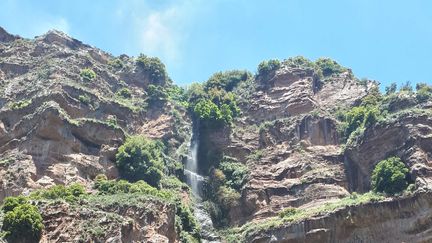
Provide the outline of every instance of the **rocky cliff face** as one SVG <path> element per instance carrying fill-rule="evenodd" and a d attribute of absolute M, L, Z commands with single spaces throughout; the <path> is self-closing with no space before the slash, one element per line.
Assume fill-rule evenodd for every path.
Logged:
<path fill-rule="evenodd" d="M 319 79 L 313 71 L 283 66 L 267 78 L 257 77 L 255 81 L 256 85 L 246 103 L 241 106 L 242 112 L 242 117 L 236 121 L 230 134 L 226 132 L 215 132 L 208 136 L 211 141 L 212 146 L 204 146 L 207 150 L 219 150 L 224 154 L 234 158 L 238 161 L 249 165 L 250 173 L 247 185 L 242 189 L 242 203 L 241 212 L 233 213 L 233 224 L 243 223 L 253 219 L 260 219 L 274 215 L 284 208 L 289 207 L 305 207 L 348 195 L 348 182 L 346 176 L 342 150 L 337 126 L 338 122 L 330 112 L 338 106 L 351 106 L 365 96 L 372 84 L 362 85 L 355 79 L 349 71 L 340 74 L 325 81 Z M 246 92 L 240 91 L 240 95 Z"/>
<path fill-rule="evenodd" d="M 186 224 L 178 219 L 179 205 L 153 197 L 98 195 L 93 187 L 96 175 L 104 174 L 111 179 L 120 178 L 115 163 L 115 154 L 128 136 L 136 134 L 161 140 L 166 147 L 163 160 L 178 164 L 165 165 L 165 172 L 181 167 L 180 161 L 186 160 L 193 124 L 199 133 L 199 173 L 205 176 L 225 158 L 245 165 L 248 171 L 246 183 L 238 189 L 239 197 L 228 210 L 226 225 L 233 228 L 234 241 L 228 236 L 221 241 L 270 242 L 393 242 L 405 241 L 432 242 L 430 201 L 432 144 L 431 100 L 420 104 L 413 94 L 382 101 L 388 113 L 384 118 L 348 136 L 341 131 L 344 122 L 338 119 L 337 113 L 359 105 L 375 92 L 376 84 L 370 81 L 359 81 L 348 68 L 324 76 L 316 69 L 286 62 L 266 75 L 256 75 L 241 81 L 233 90 L 241 112 L 229 125 L 214 127 L 205 126 L 184 106 L 167 98 L 153 99 L 152 89 L 165 90 L 175 87 L 168 79 L 155 79 L 150 70 L 138 64 L 137 59 L 124 55 L 116 57 L 55 30 L 31 40 L 12 35 L 0 28 L 0 199 L 58 185 L 67 185 L 77 182 L 85 186 L 91 197 L 77 201 L 35 201 L 42 214 L 44 227 L 41 242 L 177 242 L 185 239 L 178 230 Z M 400 157 L 408 167 L 415 190 L 395 197 L 357 199 L 357 193 L 364 193 L 370 190 L 372 170 L 378 162 L 391 156 Z M 278 217 L 286 208 L 298 210 L 289 218 Z M 189 195 L 183 194 L 182 201 L 190 202 Z M 95 75 L 86 76 L 85 71 L 91 70 Z"/>
<path fill-rule="evenodd" d="M 117 58 L 96 48 L 89 46 L 58 31 L 51 31 L 44 35 L 31 40 L 11 35 L 0 28 L 0 151 L 1 155 L 0 170 L 0 202 L 4 198 L 59 184 L 66 185 L 76 182 L 86 185 L 90 189 L 92 180 L 99 174 L 105 174 L 110 178 L 118 178 L 118 171 L 114 165 L 115 153 L 128 134 L 142 134 L 148 137 L 161 139 L 168 144 L 167 155 L 177 158 L 186 151 L 177 151 L 183 143 L 187 146 L 188 137 L 179 135 L 182 129 L 190 130 L 190 123 L 182 123 L 186 118 L 185 110 L 169 102 L 160 102 L 149 106 L 146 91 L 149 84 L 162 88 L 171 86 L 168 82 L 151 80 L 149 73 L 137 64 L 134 59 L 124 55 Z M 96 220 L 107 221 L 109 234 L 103 239 L 96 241 L 119 242 L 145 241 L 160 242 L 176 242 L 173 209 L 163 205 L 154 205 L 166 213 L 147 215 L 133 207 L 121 209 L 115 208 L 97 210 L 84 215 L 80 208 L 71 208 L 67 205 L 48 205 L 43 207 L 45 222 L 48 226 L 42 238 L 43 242 L 55 242 L 76 241 L 80 234 L 79 228 L 90 218 Z M 129 225 L 123 225 L 122 220 L 113 221 L 103 218 L 108 211 L 121 217 L 134 219 Z M 85 69 L 93 70 L 96 75 L 93 79 L 87 79 L 79 74 Z M 120 91 L 126 87 L 130 93 L 126 96 L 121 96 Z M 148 228 L 147 224 L 156 225 Z M 177 111 L 175 117 L 172 111 Z"/>

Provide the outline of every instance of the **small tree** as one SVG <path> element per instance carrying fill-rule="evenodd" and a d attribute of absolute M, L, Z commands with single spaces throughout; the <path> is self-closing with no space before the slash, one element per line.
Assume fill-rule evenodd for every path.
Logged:
<path fill-rule="evenodd" d="M 14 207 L 11 211 L 6 212 L 4 218 L 2 230 L 6 232 L 6 237 L 9 241 L 14 242 L 38 242 L 41 237 L 43 226 L 43 220 L 41 215 L 36 206 L 26 203 Z"/>
<path fill-rule="evenodd" d="M 140 66 L 146 73 L 147 71 L 152 82 L 163 82 L 167 80 L 168 79 L 168 75 L 167 75 L 165 66 L 158 57 L 149 57 L 143 54 L 140 54 L 136 61 L 139 67 Z"/>
<path fill-rule="evenodd" d="M 258 75 L 262 76 L 266 76 L 273 71 L 274 71 L 280 68 L 281 64 L 279 60 L 275 59 L 271 59 L 271 60 L 261 62 L 258 66 Z"/>
<path fill-rule="evenodd" d="M 90 81 L 96 78 L 96 73 L 92 70 L 88 68 L 84 68 L 86 69 L 81 70 L 80 75 L 85 81 Z"/>
<path fill-rule="evenodd" d="M 405 165 L 400 159 L 396 157 L 392 157 L 385 160 L 380 161 L 375 167 L 372 174 L 371 181 L 371 186 L 373 191 L 378 192 L 382 192 L 390 194 L 394 194 L 402 191 L 406 189 L 408 185 L 409 169 Z"/>
<path fill-rule="evenodd" d="M 162 154 L 163 145 L 159 143 L 141 136 L 133 136 L 128 138 L 124 144 L 120 147 L 116 156 L 116 164 L 121 177 L 131 181 L 143 180 L 153 186 L 157 187 L 162 176 L 163 165 Z"/>
<path fill-rule="evenodd" d="M 396 93 L 397 88 L 397 84 L 393 82 L 393 84 L 392 82 L 389 86 L 385 87 L 385 89 L 386 95 L 390 95 L 391 94 Z"/>

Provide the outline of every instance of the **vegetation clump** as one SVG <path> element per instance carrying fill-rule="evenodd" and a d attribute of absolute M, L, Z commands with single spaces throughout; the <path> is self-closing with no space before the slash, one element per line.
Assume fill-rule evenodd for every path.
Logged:
<path fill-rule="evenodd" d="M 86 105 L 88 105 L 92 102 L 91 101 L 90 95 L 89 97 L 86 93 L 85 95 L 80 95 L 78 96 L 78 100 L 82 103 Z"/>
<path fill-rule="evenodd" d="M 151 140 L 142 136 L 132 136 L 127 138 L 124 144 L 120 146 L 116 155 L 116 165 L 119 171 L 121 177 L 130 181 L 134 182 L 139 180 L 143 180 L 153 187 L 158 187 L 163 174 L 163 160 L 162 153 L 164 145 L 160 142 Z"/>
<path fill-rule="evenodd" d="M 126 98 L 130 98 L 132 97 L 132 93 L 131 93 L 130 89 L 129 89 L 125 87 L 120 89 L 119 89 L 116 94 L 121 97 Z"/>
<path fill-rule="evenodd" d="M 324 77 L 330 76 L 334 74 L 338 74 L 346 71 L 347 69 L 343 67 L 335 61 L 329 58 L 319 58 L 319 59 L 315 61 L 315 63 L 322 71 L 322 73 Z"/>
<path fill-rule="evenodd" d="M 228 125 L 231 125 L 234 118 L 240 114 L 240 109 L 238 108 L 236 100 L 232 90 L 240 83 L 251 77 L 251 74 L 245 71 L 232 70 L 232 71 L 215 73 L 204 85 L 194 84 L 188 89 L 189 104 L 189 108 L 195 116 L 197 118 L 203 123 L 201 124 L 211 127 L 220 127 Z"/>
<path fill-rule="evenodd" d="M 30 195 L 30 198 L 35 199 L 43 199 L 54 200 L 61 199 L 70 202 L 76 201 L 79 198 L 87 194 L 85 189 L 83 185 L 76 183 L 75 183 L 68 186 L 60 185 L 56 185 L 50 188 L 41 190 L 38 190 L 34 192 Z"/>
<path fill-rule="evenodd" d="M 1 230 L 5 233 L 5 237 L 8 241 L 13 242 L 31 242 L 38 241 L 41 237 L 42 231 L 44 227 L 42 217 L 37 207 L 29 203 L 29 202 L 26 198 L 22 196 L 16 197 L 9 197 L 5 199 L 2 209 L 5 214 L 4 216 L 3 223 Z"/>
<path fill-rule="evenodd" d="M 149 57 L 143 54 L 140 54 L 138 58 L 136 59 L 136 63 L 146 72 L 148 72 L 151 81 L 159 83 L 163 82 L 167 80 L 167 75 L 166 71 L 165 66 L 158 57 Z"/>
<path fill-rule="evenodd" d="M 259 64 L 258 67 L 258 76 L 262 76 L 265 77 L 271 73 L 272 72 L 280 68 L 281 67 L 281 63 L 279 60 L 275 59 L 271 59 L 271 60 L 264 61 Z"/>
<path fill-rule="evenodd" d="M 371 180 L 371 187 L 374 192 L 381 192 L 394 195 L 392 194 L 400 193 L 408 187 L 409 181 L 409 170 L 403 162 L 397 157 L 391 157 L 387 159 L 380 161 L 375 167 L 372 173 Z"/>
<path fill-rule="evenodd" d="M 96 78 L 96 74 L 93 70 L 88 68 L 85 68 L 81 70 L 80 75 L 83 79 L 83 80 L 87 81 L 91 81 L 95 79 Z"/>
<path fill-rule="evenodd" d="M 12 110 L 17 110 L 22 109 L 28 106 L 32 103 L 32 100 L 22 100 L 20 101 L 19 101 L 12 103 L 10 107 L 11 107 Z"/>
<path fill-rule="evenodd" d="M 416 97 L 418 101 L 418 102 L 422 103 L 432 99 L 432 85 L 429 85 L 425 83 L 418 83 L 416 86 Z"/>

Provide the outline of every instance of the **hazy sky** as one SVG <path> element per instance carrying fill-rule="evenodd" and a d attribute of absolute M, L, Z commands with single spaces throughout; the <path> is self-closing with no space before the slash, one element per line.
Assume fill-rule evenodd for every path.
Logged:
<path fill-rule="evenodd" d="M 150 1 L 126 0 L 43 0 L 39 1 L 21 0 L 0 0 L 0 25 L 10 32 L 25 37 L 32 38 L 54 28 L 61 30 L 82 41 L 117 55 L 124 53 L 133 56 L 143 53 L 160 57 L 165 64 L 172 79 L 179 84 L 186 84 L 196 81 L 204 81 L 214 72 L 232 69 L 247 69 L 254 72 L 259 62 L 265 59 L 274 58 L 284 59 L 291 56 L 302 55 L 313 60 L 321 56 L 333 58 L 343 65 L 352 68 L 355 74 L 360 78 L 366 77 L 380 81 L 384 85 L 394 81 L 400 83 L 407 81 L 432 83 L 432 1 L 428 0 L 297 0 L 202 0 L 154 0 Z"/>

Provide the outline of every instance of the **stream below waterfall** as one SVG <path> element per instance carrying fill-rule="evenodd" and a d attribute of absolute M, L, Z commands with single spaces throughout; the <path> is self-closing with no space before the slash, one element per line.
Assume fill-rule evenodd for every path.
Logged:
<path fill-rule="evenodd" d="M 189 150 L 189 154 L 186 163 L 185 167 L 184 172 L 186 179 L 187 184 L 191 187 L 193 194 L 196 199 L 196 202 L 194 206 L 194 214 L 197 220 L 201 227 L 201 242 L 206 243 L 220 243 L 219 236 L 215 232 L 215 231 L 211 217 L 205 209 L 202 199 L 202 189 L 205 179 L 204 177 L 198 174 L 198 142 L 199 136 L 198 132 L 193 129 L 194 131 L 192 135 Z"/>

